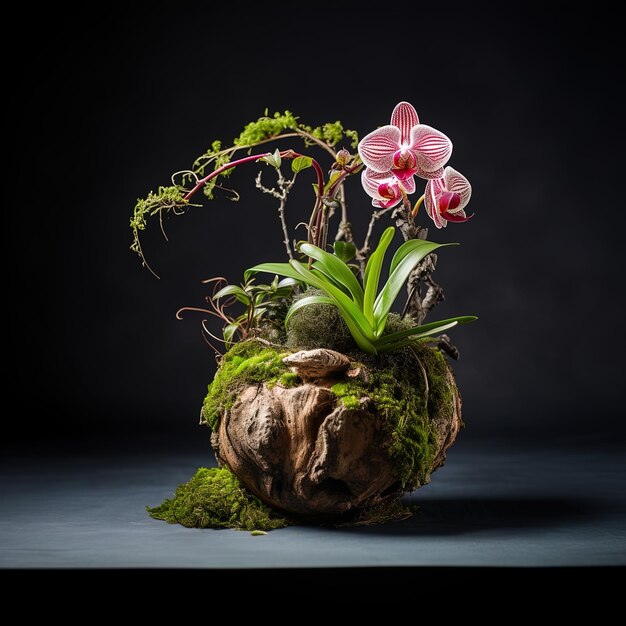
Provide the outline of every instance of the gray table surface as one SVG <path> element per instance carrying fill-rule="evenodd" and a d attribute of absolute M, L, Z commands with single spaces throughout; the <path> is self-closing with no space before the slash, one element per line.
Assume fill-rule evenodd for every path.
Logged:
<path fill-rule="evenodd" d="M 605 449 L 508 449 L 485 443 L 479 445 L 457 444 L 450 452 L 447 465 L 433 475 L 432 483 L 409 497 L 422 508 L 409 520 L 376 527 L 343 528 L 291 527 L 260 536 L 231 530 L 206 530 L 188 529 L 148 518 L 144 506 L 157 504 L 171 494 L 176 484 L 188 479 L 199 465 L 207 465 L 206 455 L 177 453 L 99 455 L 40 458 L 36 461 L 13 456 L 3 458 L 0 480 L 0 568 L 138 567 L 171 568 L 253 568 L 395 566 L 541 566 L 626 565 L 626 486 L 623 450 L 616 447 Z"/>

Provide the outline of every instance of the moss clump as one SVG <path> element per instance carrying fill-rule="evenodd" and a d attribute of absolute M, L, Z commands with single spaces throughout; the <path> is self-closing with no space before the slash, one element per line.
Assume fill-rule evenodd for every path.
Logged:
<path fill-rule="evenodd" d="M 286 343 L 287 347 L 293 350 L 326 348 L 344 352 L 356 349 L 356 345 L 345 322 L 336 307 L 331 304 L 314 304 L 305 307 L 295 312 L 290 319 L 287 326 L 287 336 Z M 324 295 L 322 291 L 317 289 L 308 289 L 294 300 L 297 301 L 304 297 L 314 295 Z"/>
<path fill-rule="evenodd" d="M 253 531 L 270 530 L 286 526 L 287 522 L 245 489 L 233 473 L 228 468 L 199 468 L 196 474 L 189 482 L 179 485 L 172 499 L 167 499 L 159 506 L 146 509 L 151 517 L 171 523 L 177 523 L 187 527 L 200 528 L 230 528 Z"/>
<path fill-rule="evenodd" d="M 208 388 L 208 392 L 203 404 L 202 413 L 203 418 L 212 429 L 216 428 L 223 412 L 231 408 L 235 401 L 238 391 L 247 384 L 260 383 L 265 383 L 271 386 L 277 383 L 287 387 L 297 385 L 297 377 L 292 375 L 282 361 L 289 352 L 280 352 L 255 340 L 250 340 L 236 344 L 230 351 L 225 354 L 213 379 Z"/>
<path fill-rule="evenodd" d="M 364 365 L 368 375 L 345 382 L 338 383 L 332 387 L 333 393 L 339 397 L 346 408 L 358 408 L 361 397 L 366 396 L 372 399 L 378 412 L 382 415 L 387 436 L 385 444 L 388 453 L 394 464 L 402 488 L 410 490 L 427 483 L 438 448 L 434 420 L 441 414 L 450 414 L 453 409 L 454 396 L 447 377 L 448 367 L 444 357 L 439 351 L 417 343 L 414 347 L 400 350 L 387 354 L 367 358 Z M 422 367 L 427 374 L 428 386 L 427 390 Z"/>

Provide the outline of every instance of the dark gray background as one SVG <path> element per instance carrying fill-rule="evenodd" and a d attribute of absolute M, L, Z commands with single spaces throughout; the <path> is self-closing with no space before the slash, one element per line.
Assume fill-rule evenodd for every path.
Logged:
<path fill-rule="evenodd" d="M 481 321 L 453 333 L 463 357 L 455 368 L 463 394 L 469 433 L 513 440 L 573 435 L 592 437 L 623 432 L 621 397 L 623 342 L 621 329 L 623 190 L 615 168 L 621 152 L 617 89 L 618 51 L 609 13 L 577 15 L 566 9 L 525 4 L 488 11 L 476 3 L 459 9 L 449 4 L 416 3 L 386 6 L 371 14 L 355 3 L 319 3 L 284 9 L 263 6 L 254 12 L 209 9 L 205 4 L 157 4 L 146 14 L 129 2 L 123 11 L 100 4 L 98 19 L 73 15 L 81 27 L 70 27 L 61 13 L 33 15 L 16 25 L 24 42 L 8 56 L 9 159 L 18 171 L 8 182 L 4 240 L 16 249 L 6 264 L 10 390 L 23 418 L 13 425 L 13 440 L 28 445 L 36 439 L 54 448 L 70 435 L 88 436 L 96 443 L 161 432 L 205 444 L 207 434 L 196 429 L 198 411 L 214 367 L 213 355 L 200 338 L 198 320 L 175 321 L 177 307 L 202 304 L 202 279 L 219 274 L 237 282 L 243 269 L 256 262 L 283 258 L 274 205 L 250 186 L 256 166 L 232 177 L 244 193 L 239 205 L 222 199 L 166 223 L 171 243 L 163 242 L 155 225 L 144 239 L 146 252 L 163 279 L 156 281 L 129 251 L 128 221 L 135 198 L 168 181 L 171 172 L 187 167 L 216 137 L 230 142 L 244 123 L 269 110 L 291 109 L 310 125 L 338 119 L 363 134 L 386 121 L 396 101 L 411 100 L 425 122 L 448 133 L 455 145 L 452 165 L 467 175 L 473 185 L 474 221 L 430 234 L 437 241 L 461 241 L 462 247 L 443 251 L 436 277 L 446 288 L 447 300 L 435 315 L 477 313 Z M 370 208 L 357 180 L 347 188 L 357 233 L 362 233 Z M 305 218 L 311 204 L 308 188 L 290 206 L 292 224 Z M 28 363 L 17 368 L 17 354 Z"/>

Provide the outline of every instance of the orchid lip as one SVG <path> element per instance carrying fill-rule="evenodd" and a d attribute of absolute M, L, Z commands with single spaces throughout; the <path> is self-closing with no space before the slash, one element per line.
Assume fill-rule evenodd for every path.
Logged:
<path fill-rule="evenodd" d="M 455 210 L 460 205 L 461 201 L 461 197 L 459 193 L 448 191 L 443 191 L 439 199 L 439 205 L 441 213 Z"/>
<path fill-rule="evenodd" d="M 397 179 L 401 181 L 405 181 L 411 178 L 417 172 L 417 168 L 397 168 L 399 169 L 394 168 L 392 171 L 394 175 Z"/>
<path fill-rule="evenodd" d="M 474 217 L 474 213 L 465 217 L 458 215 L 448 213 L 444 211 L 440 213 L 441 217 L 451 222 L 456 223 L 462 223 L 467 221 Z"/>

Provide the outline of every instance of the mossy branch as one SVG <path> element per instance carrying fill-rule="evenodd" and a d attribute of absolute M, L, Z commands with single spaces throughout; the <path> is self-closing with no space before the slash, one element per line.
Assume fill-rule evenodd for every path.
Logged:
<path fill-rule="evenodd" d="M 150 192 L 146 198 L 138 199 L 130 223 L 133 234 L 132 250 L 140 256 L 143 265 L 156 275 L 147 262 L 141 246 L 140 234 L 147 226 L 149 219 L 158 215 L 161 228 L 167 240 L 163 227 L 163 215 L 169 213 L 180 215 L 190 206 L 202 206 L 199 204 L 191 204 L 190 198 L 201 188 L 207 200 L 213 200 L 215 189 L 222 188 L 218 179 L 228 176 L 232 170 L 231 164 L 234 156 L 238 151 L 249 150 L 255 147 L 283 139 L 292 138 L 299 138 L 308 146 L 316 146 L 322 149 L 334 159 L 338 158 L 334 147 L 341 141 L 349 142 L 354 149 L 358 143 L 358 135 L 355 130 L 345 129 L 340 121 L 330 122 L 314 127 L 301 123 L 298 117 L 289 111 L 268 116 L 267 110 L 264 116 L 246 125 L 242 131 L 233 141 L 232 146 L 223 149 L 221 140 L 214 140 L 207 151 L 194 160 L 192 168 L 178 173 L 173 176 L 182 175 L 181 185 L 172 180 L 172 185 L 159 187 L 157 192 Z M 341 225 L 347 224 L 347 210 L 343 185 L 339 185 L 334 194 L 341 207 L 342 215 Z M 324 214 L 322 210 L 321 194 L 319 190 L 323 188 L 323 173 L 318 172 L 318 200 L 314 209 L 318 221 Z M 232 199 L 239 199 L 236 194 Z"/>

